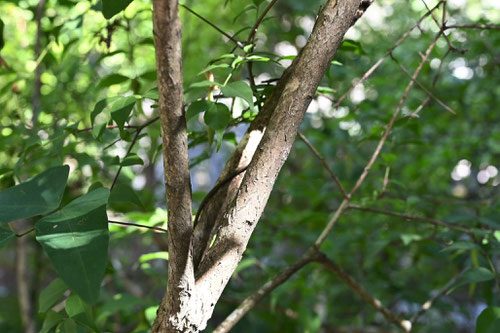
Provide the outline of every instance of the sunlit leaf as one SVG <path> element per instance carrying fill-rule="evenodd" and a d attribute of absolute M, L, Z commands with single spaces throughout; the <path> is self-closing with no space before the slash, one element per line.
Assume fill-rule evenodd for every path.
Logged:
<path fill-rule="evenodd" d="M 158 252 L 156 252 L 144 254 L 140 256 L 138 261 L 139 263 L 143 263 L 148 261 L 156 259 L 167 260 L 169 259 L 169 255 L 168 252 L 162 251 Z"/>
<path fill-rule="evenodd" d="M 107 260 L 107 252 L 109 239 L 108 224 L 106 212 L 106 205 L 110 191 L 105 188 L 99 188 L 76 199 L 59 211 L 42 219 L 36 223 L 36 238 L 46 252 L 56 271 L 68 286 L 87 302 L 92 303 L 97 300 Z"/>
<path fill-rule="evenodd" d="M 69 171 L 69 167 L 65 165 L 51 168 L 40 174 L 32 179 L 18 185 L 6 189 L 0 192 L 0 222 L 6 223 L 12 221 L 30 217 L 51 212 L 59 207 L 65 188 Z"/>

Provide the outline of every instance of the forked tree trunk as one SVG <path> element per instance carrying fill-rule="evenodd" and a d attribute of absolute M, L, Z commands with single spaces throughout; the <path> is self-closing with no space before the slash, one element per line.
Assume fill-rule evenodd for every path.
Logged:
<path fill-rule="evenodd" d="M 154 32 L 157 64 L 159 97 L 159 112 L 162 128 L 166 191 L 168 211 L 168 240 L 169 252 L 167 293 L 160 305 L 152 332 L 197 332 L 205 328 L 219 298 L 244 252 L 250 237 L 264 209 L 279 172 L 289 153 L 305 113 L 323 76 L 342 41 L 347 30 L 364 12 L 372 0 L 329 0 L 320 13 L 308 42 L 283 75 L 274 92 L 268 99 L 234 153 L 228 161 L 220 179 L 224 178 L 249 163 L 247 170 L 218 192 L 208 203 L 200 220 L 194 231 L 192 226 L 191 198 L 187 149 L 187 138 L 183 102 L 181 63 L 181 24 L 178 16 L 176 0 L 153 0 Z M 207 247 L 207 242 L 217 232 L 217 237 L 212 247 Z"/>

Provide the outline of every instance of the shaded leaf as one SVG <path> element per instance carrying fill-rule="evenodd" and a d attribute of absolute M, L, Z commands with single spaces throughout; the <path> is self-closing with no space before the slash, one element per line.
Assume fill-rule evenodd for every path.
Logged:
<path fill-rule="evenodd" d="M 201 101 L 196 101 L 192 103 L 191 104 L 188 108 L 186 112 L 186 118 L 187 122 L 189 120 L 198 114 L 202 112 L 207 111 L 210 106 L 214 104 L 213 102 L 205 100 L 199 100 Z"/>
<path fill-rule="evenodd" d="M 483 310 L 476 320 L 476 333 L 497 333 L 500 326 L 500 307 L 488 307 Z"/>
<path fill-rule="evenodd" d="M 16 234 L 12 231 L 11 230 L 0 227 L 0 248 L 4 247 L 5 246 L 14 238 Z"/>
<path fill-rule="evenodd" d="M 483 267 L 477 267 L 466 270 L 463 275 L 459 278 L 451 289 L 446 293 L 449 294 L 456 289 L 461 286 L 467 284 L 488 281 L 494 279 L 494 273 L 487 269 Z"/>
<path fill-rule="evenodd" d="M 476 244 L 472 242 L 468 241 L 458 241 L 440 251 L 445 252 L 449 252 L 457 250 L 462 251 L 477 249 L 481 248 Z"/>
<path fill-rule="evenodd" d="M 102 0 L 102 12 L 105 18 L 109 19 L 118 13 L 126 8 L 132 1 L 133 0 Z"/>
<path fill-rule="evenodd" d="M 44 321 L 41 329 L 39 333 L 47 333 L 64 319 L 64 316 L 59 313 L 56 312 L 51 310 L 47 314 Z"/>
<path fill-rule="evenodd" d="M 16 220 L 30 217 L 51 212 L 58 208 L 62 198 L 66 184 L 69 171 L 69 167 L 66 165 L 51 168 L 47 170 L 30 180 L 0 192 L 0 221 L 5 223 Z"/>
<path fill-rule="evenodd" d="M 66 290 L 68 290 L 68 286 L 64 283 L 62 279 L 57 278 L 41 291 L 39 299 L 39 312 L 45 313 L 54 306 L 56 302 L 60 300 Z"/>
<path fill-rule="evenodd" d="M 79 323 L 92 329 L 95 331 L 99 332 L 99 330 L 94 322 L 90 306 L 83 301 L 76 293 L 72 293 L 66 301 L 66 305 L 65 310 L 69 317 L 70 317 Z"/>
<path fill-rule="evenodd" d="M 204 120 L 206 124 L 215 130 L 222 130 L 226 129 L 230 122 L 232 117 L 230 112 L 227 106 L 221 103 L 212 103 L 204 115 Z"/>
<path fill-rule="evenodd" d="M 239 97 L 243 99 L 248 102 L 251 107 L 253 108 L 254 104 L 253 103 L 253 93 L 250 87 L 245 82 L 241 81 L 236 81 L 238 82 L 233 82 L 228 84 L 225 86 L 221 86 L 221 91 L 224 95 L 226 97 Z"/>
<path fill-rule="evenodd" d="M 97 88 L 107 87 L 112 85 L 117 84 L 130 80 L 130 78 L 126 76 L 119 74 L 114 73 L 116 74 L 111 74 L 101 79 L 101 80 L 97 86 Z"/>
<path fill-rule="evenodd" d="M 132 153 L 128 155 L 121 161 L 121 166 L 142 165 L 144 164 L 144 162 L 137 154 L 133 153 Z"/>
<path fill-rule="evenodd" d="M 99 188 L 76 199 L 59 211 L 42 219 L 36 223 L 36 238 L 46 252 L 56 271 L 70 289 L 78 293 L 87 303 L 94 303 L 98 297 L 101 283 L 106 265 L 108 244 L 109 240 L 108 224 L 106 212 L 106 205 L 109 195 L 109 190 L 105 188 Z"/>
<path fill-rule="evenodd" d="M 110 194 L 109 201 L 110 204 L 117 202 L 120 203 L 132 203 L 142 208 L 144 208 L 143 204 L 137 194 L 130 186 L 123 184 L 117 183 Z"/>

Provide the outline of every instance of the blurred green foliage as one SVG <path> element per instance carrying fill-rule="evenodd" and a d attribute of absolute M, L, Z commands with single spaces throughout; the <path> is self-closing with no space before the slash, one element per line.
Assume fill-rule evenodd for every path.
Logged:
<path fill-rule="evenodd" d="M 400 317 L 408 318 L 461 272 L 465 271 L 451 292 L 440 297 L 415 325 L 415 332 L 471 332 L 478 314 L 486 307 L 481 324 L 486 330 L 498 317 L 500 214 L 500 167 L 499 58 L 500 36 L 497 29 L 449 29 L 438 42 L 418 80 L 458 114 L 451 114 L 432 99 L 421 108 L 428 94 L 415 86 L 380 156 L 353 202 L 368 207 L 441 220 L 471 229 L 470 234 L 411 220 L 350 209 L 337 224 L 322 250 Z M 109 220 L 125 220 L 146 226 L 166 226 L 159 122 L 153 122 L 157 97 L 151 2 L 135 0 L 125 10 L 106 20 L 100 10 L 105 10 L 106 1 L 47 0 L 40 23 L 42 29 L 41 48 L 36 56 L 36 0 L 2 1 L 0 5 L 4 45 L 0 54 L 8 66 L 0 69 L 0 191 L 20 183 L 54 166 L 69 165 L 71 171 L 62 201 L 63 206 L 91 190 L 112 184 L 117 171 L 122 168 L 108 205 Z M 188 124 L 195 205 L 199 204 L 256 111 L 252 104 L 260 105 L 285 67 L 305 43 L 323 1 L 278 1 L 259 28 L 252 53 L 246 54 L 209 25 L 184 9 L 179 7 L 183 28 L 182 50 L 186 109 L 192 105 Z M 331 99 L 339 98 L 427 11 L 422 0 L 400 1 L 378 0 L 348 33 L 311 104 L 301 129 L 348 189 L 352 188 L 370 157 L 410 79 L 390 57 L 335 109 Z M 316 238 L 343 197 L 304 142 L 297 140 L 239 267 L 217 306 L 208 329 L 215 328 L 243 299 L 302 254 Z M 73 293 L 69 309 L 35 314 L 38 328 L 93 327 L 94 323 L 104 332 L 147 332 L 166 286 L 165 236 L 147 229 L 110 224 L 109 257 L 99 300 L 91 310 Z M 383 317 L 333 275 L 315 263 L 305 267 L 263 301 L 234 328 L 235 332 L 319 332 L 341 327 L 389 326 Z M 185 1 L 187 6 L 242 43 L 269 1 Z M 0 332 L 18 332 L 23 329 L 16 295 L 15 242 L 3 247 L 0 259 Z M 447 25 L 500 25 L 499 6 L 487 0 L 447 1 Z M 412 73 L 439 28 L 430 16 L 391 54 Z M 30 234 L 29 284 L 35 300 L 57 276 Z M 218 118 L 209 112 L 210 104 L 204 101 L 215 82 L 229 86 L 214 89 L 214 102 L 220 93 L 238 98 L 228 104 L 233 114 Z M 257 86 L 255 101 L 248 96 L 246 61 L 252 60 Z M 35 75 L 40 70 L 40 96 L 37 102 Z M 27 230 L 13 223 L 13 229 L 19 233 Z M 54 304 L 65 297 L 60 289 Z M 442 9 L 435 11 L 436 19 L 441 21 Z M 438 2 L 429 0 L 429 8 Z"/>

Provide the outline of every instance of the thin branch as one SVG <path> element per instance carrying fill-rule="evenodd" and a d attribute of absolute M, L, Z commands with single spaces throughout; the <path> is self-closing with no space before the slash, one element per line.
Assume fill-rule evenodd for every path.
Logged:
<path fill-rule="evenodd" d="M 444 1 L 439 1 L 434 7 L 420 18 L 409 30 L 405 32 L 395 44 L 390 48 L 388 50 L 371 68 L 366 71 L 364 75 L 351 86 L 336 102 L 333 107 L 337 108 L 341 103 L 351 92 L 356 86 L 363 82 L 370 77 L 373 73 L 394 50 L 408 37 L 413 30 L 419 26 L 424 19 L 430 15 L 432 11 L 436 10 Z"/>
<path fill-rule="evenodd" d="M 108 220 L 108 224 L 109 223 L 120 225 L 131 226 L 142 228 L 145 228 L 162 232 L 166 233 L 168 232 L 166 229 L 158 227 L 154 227 L 145 225 L 127 222 L 118 221 Z"/>
<path fill-rule="evenodd" d="M 360 206 L 359 205 L 349 204 L 348 209 L 354 209 L 359 210 L 385 215 L 403 218 L 408 220 L 429 223 L 434 225 L 448 228 L 460 231 L 468 234 L 472 234 L 471 233 L 470 229 L 464 226 L 452 224 L 441 220 L 405 214 L 391 211 L 372 208 Z"/>
<path fill-rule="evenodd" d="M 370 160 L 363 171 L 363 172 L 349 194 L 351 198 L 352 195 L 359 187 L 362 183 L 381 152 L 383 146 L 402 108 L 408 97 L 409 93 L 413 87 L 415 81 L 433 49 L 442 33 L 442 29 L 436 35 L 434 39 L 428 47 L 419 64 L 406 88 L 404 93 L 400 100 L 396 109 L 382 137 L 377 146 L 377 147 Z"/>
<path fill-rule="evenodd" d="M 159 119 L 159 117 L 155 117 L 144 124 L 139 126 L 136 128 L 136 132 L 134 137 L 130 144 L 130 145 L 125 156 L 128 156 L 132 150 L 133 147 L 137 141 L 138 138 L 142 130 L 155 122 Z M 110 189 L 112 191 L 115 185 L 123 167 L 121 164 L 114 178 L 111 186 Z"/>
<path fill-rule="evenodd" d="M 251 30 L 247 39 L 246 44 L 249 45 L 253 43 L 255 38 L 256 33 L 260 25 L 267 14 L 277 1 L 278 0 L 272 0 L 266 7 L 259 17 L 258 18 Z M 256 91 L 257 93 L 255 80 L 253 72 L 253 63 L 254 62 L 251 61 L 247 62 L 247 70 L 248 70 L 250 86 L 255 95 Z M 250 52 L 254 51 L 253 50 L 253 47 L 252 45 Z"/>
<path fill-rule="evenodd" d="M 415 79 L 415 83 L 431 98 L 433 99 L 444 108 L 448 111 L 455 115 L 456 115 L 456 111 L 455 111 L 450 107 L 443 102 L 438 98 L 429 90 L 419 81 Z M 390 55 L 393 60 L 408 77 L 412 78 L 411 74 L 408 71 L 395 57 L 392 52 Z"/>
<path fill-rule="evenodd" d="M 316 249 L 312 248 L 302 256 L 297 262 L 282 270 L 274 277 L 262 286 L 255 292 L 244 300 L 213 332 L 216 333 L 223 333 L 227 332 L 248 312 L 263 298 L 276 288 L 285 282 L 295 273 L 303 267 L 312 262 L 319 260 L 320 254 Z"/>
<path fill-rule="evenodd" d="M 185 5 L 180 3 L 178 5 L 194 15 L 209 25 L 227 38 L 233 42 L 237 46 L 242 49 L 243 49 L 245 45 L 224 31 L 208 20 Z"/>
<path fill-rule="evenodd" d="M 468 25 L 447 25 L 443 27 L 444 30 L 451 29 L 472 29 L 491 30 L 500 30 L 500 26 L 488 25 L 480 24 L 474 25 L 476 24 L 470 24 Z"/>
<path fill-rule="evenodd" d="M 435 301 L 447 293 L 453 286 L 457 280 L 461 277 L 465 270 L 459 273 L 450 280 L 441 290 L 428 300 L 424 303 L 422 305 L 420 309 L 410 320 L 410 322 L 414 325 L 418 320 L 427 310 L 431 308 Z"/>
<path fill-rule="evenodd" d="M 322 156 L 303 134 L 299 131 L 298 134 L 299 137 L 313 153 L 318 159 L 322 165 L 337 185 L 342 193 L 343 197 L 347 199 L 348 195 L 344 188 L 339 179 L 331 169 L 328 165 L 325 160 Z"/>
<path fill-rule="evenodd" d="M 18 234 L 14 235 L 19 238 L 24 236 L 34 231 L 35 229 L 36 228 L 32 228 L 22 233 Z"/>
<path fill-rule="evenodd" d="M 387 308 L 376 298 L 369 293 L 364 287 L 357 282 L 346 272 L 339 266 L 326 256 L 327 255 L 322 254 L 317 261 L 330 271 L 336 275 L 343 281 L 355 292 L 363 298 L 363 300 L 375 308 L 378 312 L 382 313 L 387 320 L 388 321 L 395 324 L 406 332 L 411 332 L 412 323 L 407 320 L 402 320 L 395 315 Z"/>
<path fill-rule="evenodd" d="M 444 19 L 446 16 L 446 2 L 443 3 L 443 21 L 441 24 L 439 21 L 427 4 L 425 0 L 421 0 L 421 1 L 429 12 L 431 12 L 431 16 L 437 27 L 441 30 L 443 30 L 443 26 L 445 23 Z M 454 50 L 454 51 L 458 49 L 451 43 L 451 42 L 446 34 L 441 35 L 444 37 L 450 49 Z"/>

